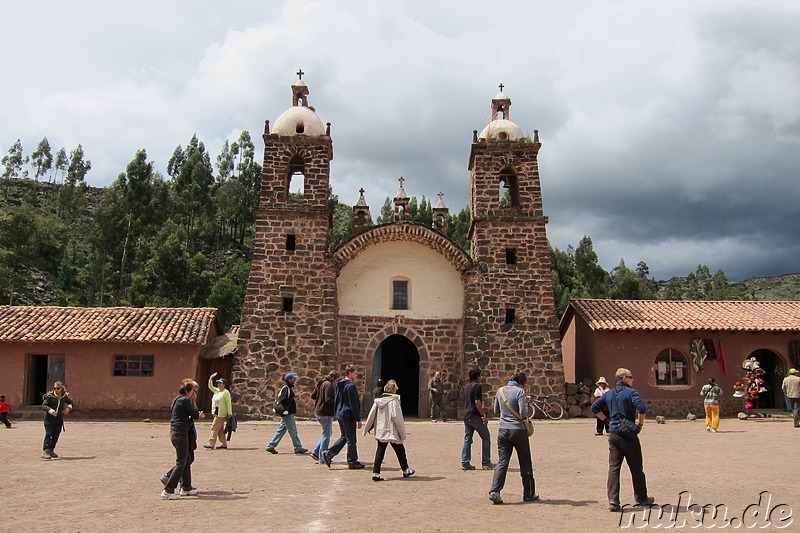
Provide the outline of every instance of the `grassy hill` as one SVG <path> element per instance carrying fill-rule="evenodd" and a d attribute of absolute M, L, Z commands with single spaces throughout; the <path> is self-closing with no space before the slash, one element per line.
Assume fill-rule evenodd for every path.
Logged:
<path fill-rule="evenodd" d="M 794 273 L 777 276 L 767 277 L 757 277 L 749 278 L 740 282 L 736 282 L 730 283 L 734 286 L 742 289 L 747 296 L 757 301 L 796 301 L 800 300 L 800 273 Z"/>

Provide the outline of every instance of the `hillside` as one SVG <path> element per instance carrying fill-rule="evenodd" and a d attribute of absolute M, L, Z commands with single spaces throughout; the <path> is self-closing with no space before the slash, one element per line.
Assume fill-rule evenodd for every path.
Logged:
<path fill-rule="evenodd" d="M 795 301 L 800 300 L 800 273 L 793 273 L 770 277 L 757 277 L 749 278 L 740 282 L 735 282 L 731 283 L 734 287 L 741 288 L 746 295 L 756 301 Z"/>

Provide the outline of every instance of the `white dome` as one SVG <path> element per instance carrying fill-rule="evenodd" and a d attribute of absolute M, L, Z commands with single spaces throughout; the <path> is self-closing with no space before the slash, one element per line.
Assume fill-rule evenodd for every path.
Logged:
<path fill-rule="evenodd" d="M 480 139 L 484 139 L 492 141 L 502 140 L 515 141 L 524 138 L 524 135 L 522 131 L 514 122 L 503 119 L 499 119 L 491 122 L 482 130 L 478 137 Z"/>
<path fill-rule="evenodd" d="M 297 135 L 316 136 L 324 136 L 326 131 L 322 122 L 316 114 L 309 108 L 300 106 L 295 106 L 290 108 L 277 118 L 272 128 L 271 133 L 280 135 L 293 136 Z"/>

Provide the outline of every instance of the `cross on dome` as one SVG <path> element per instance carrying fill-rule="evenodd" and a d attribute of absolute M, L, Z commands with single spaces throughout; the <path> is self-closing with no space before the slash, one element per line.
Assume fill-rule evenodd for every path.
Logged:
<path fill-rule="evenodd" d="M 297 73 L 299 81 L 300 80 L 302 80 L 302 75 L 306 74 L 301 70 L 303 69 L 299 69 Z"/>
<path fill-rule="evenodd" d="M 499 86 L 500 92 L 502 92 L 504 88 L 504 84 L 501 83 Z"/>

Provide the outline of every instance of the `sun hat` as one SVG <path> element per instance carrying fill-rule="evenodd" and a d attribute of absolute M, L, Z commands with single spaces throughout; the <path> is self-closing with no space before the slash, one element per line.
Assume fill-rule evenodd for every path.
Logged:
<path fill-rule="evenodd" d="M 601 376 L 596 382 L 596 384 L 605 383 L 603 384 L 608 384 L 608 383 L 605 378 Z"/>

